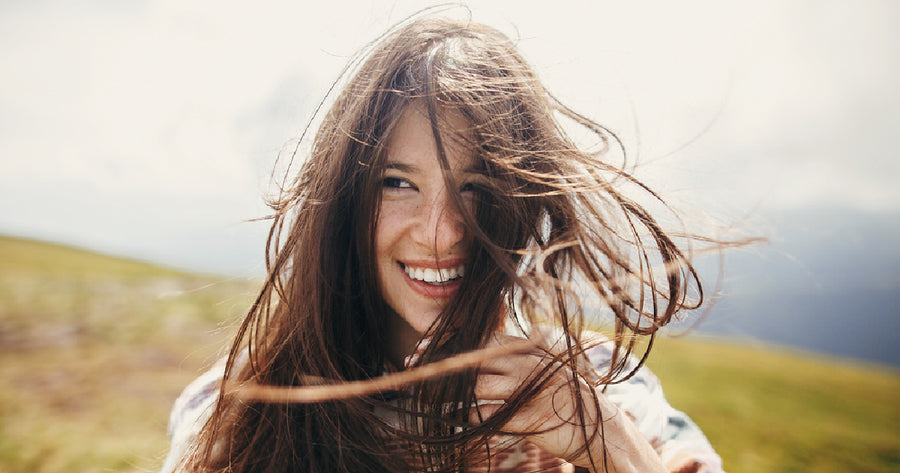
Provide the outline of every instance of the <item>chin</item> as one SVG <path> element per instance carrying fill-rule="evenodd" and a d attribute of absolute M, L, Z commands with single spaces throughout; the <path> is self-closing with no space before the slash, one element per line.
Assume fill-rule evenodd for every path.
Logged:
<path fill-rule="evenodd" d="M 440 313 L 428 313 L 433 311 L 433 309 L 429 311 L 424 311 L 408 312 L 407 315 L 401 314 L 401 316 L 419 335 L 426 333 L 438 320 Z M 412 313 L 418 314 L 414 316 L 409 316 Z"/>

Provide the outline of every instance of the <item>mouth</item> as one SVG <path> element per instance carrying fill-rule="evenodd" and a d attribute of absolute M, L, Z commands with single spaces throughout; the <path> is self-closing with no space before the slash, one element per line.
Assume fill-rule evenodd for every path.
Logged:
<path fill-rule="evenodd" d="M 465 264 L 459 264 L 453 267 L 443 268 L 417 267 L 400 262 L 400 266 L 410 279 L 416 281 L 435 286 L 442 286 L 449 283 L 454 282 L 463 277 L 465 273 Z"/>
<path fill-rule="evenodd" d="M 466 271 L 464 259 L 447 260 L 445 264 L 438 262 L 437 268 L 428 266 L 435 266 L 434 262 L 398 262 L 398 266 L 401 271 L 408 286 L 416 293 L 428 299 L 443 301 L 450 299 L 458 290 L 461 286 L 462 279 Z"/>

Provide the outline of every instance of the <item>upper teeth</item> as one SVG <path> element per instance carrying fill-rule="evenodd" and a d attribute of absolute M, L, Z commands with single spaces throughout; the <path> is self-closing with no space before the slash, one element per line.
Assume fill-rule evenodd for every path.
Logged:
<path fill-rule="evenodd" d="M 463 276 L 466 268 L 461 264 L 459 267 L 453 268 L 444 268 L 440 269 L 426 268 L 414 268 L 406 265 L 404 268 L 410 278 L 430 283 L 443 283 Z"/>

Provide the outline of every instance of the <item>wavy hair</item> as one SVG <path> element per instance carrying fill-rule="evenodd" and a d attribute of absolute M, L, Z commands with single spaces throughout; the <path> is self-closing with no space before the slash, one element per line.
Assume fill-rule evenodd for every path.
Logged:
<path fill-rule="evenodd" d="M 627 363 L 628 354 L 646 347 L 638 357 L 642 363 L 656 332 L 682 310 L 697 307 L 703 298 L 700 283 L 688 257 L 646 209 L 624 193 L 626 188 L 658 200 L 656 194 L 607 159 L 611 147 L 622 147 L 613 133 L 561 104 L 546 90 L 508 37 L 493 28 L 471 22 L 424 18 L 402 24 L 362 51 L 345 72 L 346 83 L 323 118 L 296 176 L 271 203 L 275 213 L 266 251 L 268 277 L 238 331 L 225 371 L 226 383 L 294 387 L 375 379 L 386 373 L 389 308 L 380 295 L 374 244 L 387 143 L 402 113 L 411 106 L 421 106 L 430 122 L 447 185 L 455 188 L 444 145 L 451 139 L 463 139 L 475 152 L 482 176 L 476 183 L 477 203 L 471 212 L 456 193 L 454 203 L 473 239 L 465 278 L 427 335 L 431 341 L 415 362 L 419 367 L 484 347 L 493 332 L 509 327 L 523 337 L 531 337 L 573 375 L 599 387 L 626 379 L 637 368 Z M 468 462 L 493 455 L 488 439 L 545 385 L 553 369 L 537 370 L 495 415 L 476 426 L 467 422 L 478 370 L 474 368 L 435 376 L 397 390 L 307 404 L 248 401 L 236 398 L 224 387 L 186 467 L 193 471 L 273 472 L 410 471 L 459 471 Z M 601 318 L 614 348 L 608 370 L 596 373 L 585 364 L 585 329 L 596 329 Z M 578 148 L 560 125 L 566 119 L 596 135 L 606 147 L 590 152 Z M 470 126 L 462 134 L 445 124 L 448 111 L 461 114 Z M 536 326 L 553 326 L 562 336 L 555 342 L 540 338 Z M 584 428 L 585 439 L 599 434 L 596 428 Z M 639 336 L 649 336 L 650 344 L 635 345 Z"/>

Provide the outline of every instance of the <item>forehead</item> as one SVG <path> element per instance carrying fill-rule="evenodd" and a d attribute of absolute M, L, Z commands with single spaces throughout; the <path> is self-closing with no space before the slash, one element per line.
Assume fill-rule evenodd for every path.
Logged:
<path fill-rule="evenodd" d="M 426 108 L 423 103 L 415 103 L 405 109 L 392 131 L 387 148 L 387 164 L 416 164 L 426 166 L 434 166 L 438 163 L 437 145 Z M 468 169 L 476 166 L 476 155 L 474 151 L 472 126 L 459 110 L 449 108 L 440 108 L 437 114 L 437 128 L 451 169 Z"/>

